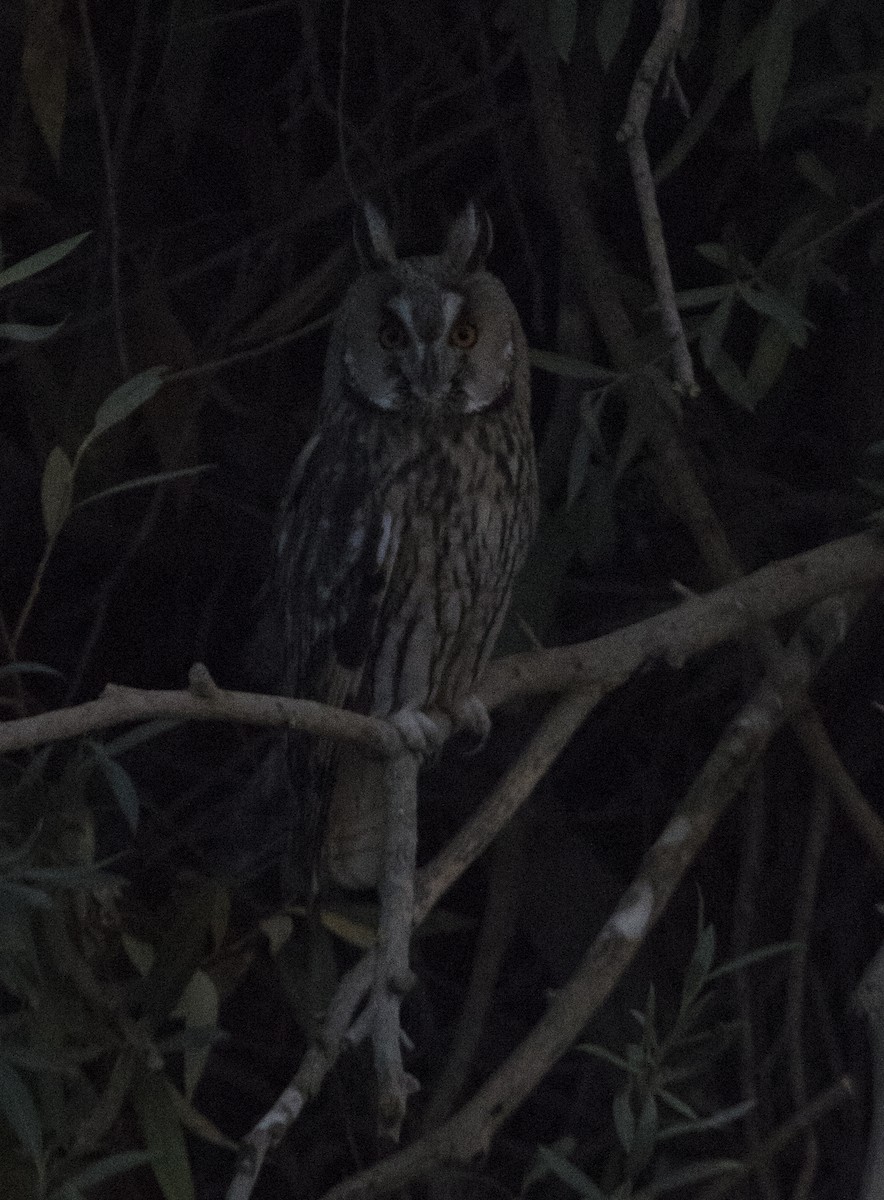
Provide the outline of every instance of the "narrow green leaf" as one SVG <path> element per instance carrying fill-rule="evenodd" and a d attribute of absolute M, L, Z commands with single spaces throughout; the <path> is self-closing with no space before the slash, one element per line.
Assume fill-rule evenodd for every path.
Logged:
<path fill-rule="evenodd" d="M 884 125 L 884 54 L 879 60 L 879 65 L 876 79 L 869 91 L 864 114 L 864 132 L 869 136 Z"/>
<path fill-rule="evenodd" d="M 782 103 L 786 85 L 791 69 L 794 35 L 793 0 L 776 0 L 767 19 L 751 79 L 750 92 L 753 115 L 760 145 L 766 145 Z"/>
<path fill-rule="evenodd" d="M 129 773 L 123 766 L 109 755 L 105 747 L 98 741 L 89 739 L 88 744 L 96 763 L 103 774 L 125 819 L 133 834 L 137 831 L 140 809 L 140 803 L 137 791 Z"/>
<path fill-rule="evenodd" d="M 596 45 L 604 70 L 607 71 L 625 39 L 632 13 L 633 0 L 603 0 L 596 21 Z"/>
<path fill-rule="evenodd" d="M 607 1062 L 628 1073 L 630 1069 L 626 1060 L 622 1057 L 612 1052 L 605 1047 L 597 1044 L 589 1043 L 585 1043 L 578 1046 L 577 1049 Z"/>
<path fill-rule="evenodd" d="M 580 1195 L 586 1197 L 586 1200 L 605 1200 L 604 1194 L 592 1180 L 579 1168 L 548 1147 L 538 1145 L 537 1152 L 539 1157 L 551 1172 Z"/>
<path fill-rule="evenodd" d="M 524 1196 L 533 1185 L 547 1178 L 552 1170 L 546 1165 L 540 1153 L 540 1147 L 538 1147 L 533 1160 L 523 1178 L 520 1190 L 520 1195 Z M 545 1149 L 566 1160 L 575 1152 L 577 1143 L 573 1135 L 567 1135 L 558 1139 Z"/>
<path fill-rule="evenodd" d="M 8 267 L 0 272 L 0 289 L 41 272 L 68 255 L 89 236 L 91 231 L 87 232 L 53 245 Z"/>
<path fill-rule="evenodd" d="M 58 332 L 63 326 L 65 322 L 64 321 L 48 326 L 33 325 L 16 323 L 0 323 L 0 338 L 26 343 L 34 343 L 46 340 Z"/>
<path fill-rule="evenodd" d="M 566 62 L 570 62 L 576 30 L 577 12 L 577 0 L 548 0 L 548 22 L 551 41 L 559 57 Z"/>
<path fill-rule="evenodd" d="M 735 403 L 750 412 L 755 412 L 760 396 L 746 376 L 744 376 L 731 356 L 719 348 L 712 359 L 704 362 L 724 394 Z"/>
<path fill-rule="evenodd" d="M 114 885 L 118 886 L 123 882 L 122 877 L 103 871 L 96 865 L 86 863 L 69 867 L 50 868 L 31 866 L 22 869 L 17 876 L 30 882 L 44 882 L 62 886 L 80 887 L 89 886 Z"/>
<path fill-rule="evenodd" d="M 172 1016 L 183 1017 L 187 1030 L 202 1030 L 211 1033 L 217 1029 L 220 1003 L 217 989 L 211 977 L 204 970 L 196 970 L 189 980 L 179 1003 Z M 209 1057 L 210 1045 L 186 1048 L 184 1052 L 184 1095 L 188 1102 L 192 1100 L 198 1083 Z"/>
<path fill-rule="evenodd" d="M 647 1166 L 651 1159 L 656 1145 L 659 1125 L 659 1119 L 657 1105 L 653 1094 L 647 1094 L 644 1099 L 635 1128 L 635 1133 L 629 1159 L 630 1171 L 637 1175 Z"/>
<path fill-rule="evenodd" d="M 43 1150 L 42 1128 L 36 1106 L 30 1090 L 17 1070 L 7 1062 L 0 1060 L 0 1109 L 11 1129 L 30 1158 L 34 1163 L 42 1166 Z"/>
<path fill-rule="evenodd" d="M 793 349 L 793 343 L 783 330 L 782 324 L 772 319 L 766 322 L 755 345 L 746 373 L 746 381 L 751 392 L 760 400 L 768 394 L 784 370 Z"/>
<path fill-rule="evenodd" d="M 41 500 L 44 528 L 49 539 L 54 538 L 62 527 L 70 514 L 74 472 L 70 459 L 61 447 L 56 446 L 50 452 L 45 465 L 41 483 Z"/>
<path fill-rule="evenodd" d="M 152 1157 L 152 1168 L 165 1200 L 195 1200 L 194 1185 L 183 1132 L 163 1075 L 151 1073 L 140 1078 L 132 1094 L 132 1101 L 145 1144 Z"/>
<path fill-rule="evenodd" d="M 43 831 L 43 819 L 37 821 L 33 830 L 22 843 L 7 850 L 0 854 L 0 871 L 8 871 L 12 868 L 26 862 L 30 857 L 35 846 Z"/>
<path fill-rule="evenodd" d="M 578 497 L 586 480 L 590 459 L 591 443 L 589 434 L 582 422 L 576 431 L 572 444 L 568 464 L 566 498 L 566 505 L 570 508 Z"/>
<path fill-rule="evenodd" d="M 48 665 L 36 662 L 16 662 L 3 665 L 0 669 L 0 679 L 20 674 L 46 674 L 64 680 L 65 676 L 58 670 Z"/>
<path fill-rule="evenodd" d="M 721 1128 L 747 1115 L 755 1106 L 755 1100 L 748 1100 L 727 1108 L 722 1109 L 708 1117 L 673 1123 L 658 1132 L 658 1140 L 663 1141 L 678 1137 Z"/>
<path fill-rule="evenodd" d="M 756 286 L 738 282 L 737 287 L 742 299 L 757 312 L 776 321 L 786 334 L 793 345 L 802 348 L 807 345 L 808 331 L 812 324 L 791 302 L 787 297 L 767 286 Z"/>
<path fill-rule="evenodd" d="M 531 349 L 528 354 L 531 365 L 541 370 L 567 378 L 596 382 L 602 384 L 611 382 L 617 378 L 616 373 L 572 356 L 546 351 Z"/>
<path fill-rule="evenodd" d="M 719 351 L 729 323 L 734 304 L 736 293 L 736 287 L 731 285 L 713 311 L 704 322 L 701 328 L 699 337 L 701 356 L 705 364 L 711 371 L 711 365 Z"/>
<path fill-rule="evenodd" d="M 811 151 L 802 151 L 795 155 L 795 167 L 799 174 L 816 189 L 829 198 L 841 203 L 845 202 L 844 190 L 833 172 L 829 170 L 815 153 Z"/>
<path fill-rule="evenodd" d="M 166 471 L 126 481 L 93 494 L 79 501 L 74 507 L 78 510 L 97 501 L 102 500 L 114 495 L 168 481 L 193 476 L 217 469 L 217 464 L 205 464 L 196 466 Z"/>
<path fill-rule="evenodd" d="M 694 1121 L 699 1120 L 699 1116 L 694 1109 L 674 1093 L 667 1089 L 658 1087 L 656 1094 L 658 1099 L 666 1104 L 676 1112 L 682 1116 L 688 1121 Z"/>
<path fill-rule="evenodd" d="M 93 440 L 117 424 L 122 422 L 156 394 L 163 382 L 164 367 L 154 367 L 137 374 L 113 391 L 100 405 L 95 415 L 93 428 L 87 437 L 84 445 L 90 444 Z"/>
<path fill-rule="evenodd" d="M 695 246 L 696 252 L 713 264 L 725 270 L 730 270 L 732 266 L 732 255 L 728 248 L 722 244 L 716 243 L 702 243 Z"/>
<path fill-rule="evenodd" d="M 772 957 L 802 949 L 802 943 L 792 941 L 772 944 L 756 949 L 723 964 L 708 974 L 707 980 L 711 981 L 725 976 Z"/>
<path fill-rule="evenodd" d="M 707 306 L 718 302 L 726 296 L 732 289 L 732 284 L 722 284 L 706 287 L 689 289 L 676 293 L 675 297 L 677 306 L 680 310 L 686 311 Z M 651 307 L 655 310 L 660 309 L 658 304 Z"/>
<path fill-rule="evenodd" d="M 77 1189 L 87 1189 L 124 1173 L 152 1163 L 153 1157 L 151 1153 L 143 1151 L 128 1151 L 110 1155 L 94 1162 L 66 1181 L 67 1186 Z"/>
<path fill-rule="evenodd" d="M 0 879 L 0 901 L 8 901 L 12 904 L 24 905 L 30 907 L 48 909 L 52 907 L 52 901 L 50 896 L 42 890 L 6 879 Z"/>
<path fill-rule="evenodd" d="M 624 1088 L 615 1096 L 612 1106 L 615 1129 L 622 1148 L 627 1154 L 631 1152 L 635 1136 L 635 1121 L 630 1102 L 628 1089 Z"/>
<path fill-rule="evenodd" d="M 635 1194 L 634 1200 L 651 1200 L 655 1197 L 683 1188 L 688 1185 L 719 1177 L 728 1173 L 741 1171 L 745 1169 L 740 1161 L 727 1159 L 699 1160 L 666 1173 Z"/>
<path fill-rule="evenodd" d="M 153 964 L 144 982 L 143 1002 L 146 1012 L 156 1019 L 164 1018 L 176 1007 L 193 973 L 200 965 L 211 944 L 212 928 L 219 890 L 223 890 L 217 881 L 205 879 L 196 882 L 192 890 L 179 900 L 175 919 L 156 945 Z"/>
<path fill-rule="evenodd" d="M 681 1014 L 685 1014 L 694 1003 L 706 984 L 715 951 L 715 933 L 713 925 L 707 925 L 700 932 L 691 957 L 686 969 L 682 987 Z"/>
<path fill-rule="evenodd" d="M 106 1053 L 106 1047 L 98 1045 L 88 1046 L 81 1046 L 76 1050 L 71 1049 L 61 1050 L 57 1047 L 39 1048 L 14 1044 L 7 1041 L 0 1041 L 0 1058 L 15 1066 L 34 1072 L 44 1072 L 76 1077 L 79 1065 L 85 1062 L 92 1061 Z"/>
<path fill-rule="evenodd" d="M 158 718 L 137 726 L 116 737 L 105 742 L 104 747 L 110 757 L 115 758 L 122 754 L 172 730 L 182 725 L 184 721 L 173 718 Z"/>
<path fill-rule="evenodd" d="M 189 1132 L 194 1134 L 209 1143 L 233 1151 L 237 1150 L 237 1144 L 221 1132 L 215 1124 L 184 1098 L 172 1084 L 167 1081 L 167 1088 L 177 1115 L 183 1127 Z"/>

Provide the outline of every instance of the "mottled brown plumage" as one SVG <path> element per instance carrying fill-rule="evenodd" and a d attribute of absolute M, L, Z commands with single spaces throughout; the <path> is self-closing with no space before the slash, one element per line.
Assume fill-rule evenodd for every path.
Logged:
<path fill-rule="evenodd" d="M 444 251 L 437 256 L 397 260 L 385 222 L 373 207 L 365 206 L 363 236 L 367 266 L 344 298 L 331 334 L 317 431 L 292 474 L 277 530 L 277 588 L 284 630 L 286 692 L 380 716 L 435 706 L 454 711 L 471 694 L 491 653 L 536 522 L 536 476 L 529 418 L 529 375 L 524 334 L 504 286 L 482 266 L 491 237 L 487 219 L 470 205 L 452 227 Z M 328 813 L 322 861 L 332 878 L 348 887 L 372 886 L 377 878 L 384 826 L 379 766 L 354 750 L 315 745 L 295 750 L 291 768 L 299 791 L 307 785 Z"/>

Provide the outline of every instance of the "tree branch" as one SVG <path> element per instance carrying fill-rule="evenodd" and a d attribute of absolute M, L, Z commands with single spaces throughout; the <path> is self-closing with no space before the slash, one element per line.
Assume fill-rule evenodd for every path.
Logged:
<path fill-rule="evenodd" d="M 705 596 L 694 596 L 658 615 L 586 643 L 512 655 L 491 664 L 477 692 L 490 710 L 518 696 L 591 689 L 608 693 L 645 665 L 663 661 L 676 668 L 697 654 L 837 592 L 869 587 L 884 576 L 884 542 L 872 531 L 844 538 L 764 567 Z M 229 721 L 271 727 L 286 726 L 314 735 L 350 742 L 383 758 L 401 753 L 401 737 L 389 722 L 307 700 L 200 687 L 193 677 L 189 690 L 148 690 L 108 684 L 98 700 L 0 723 L 0 754 L 158 717 Z"/>
<path fill-rule="evenodd" d="M 465 1107 L 440 1129 L 330 1189 L 323 1200 L 368 1200 L 403 1187 L 444 1163 L 468 1161 L 488 1149 L 492 1137 L 558 1059 L 567 1050 L 622 977 L 649 932 L 664 911 L 674 891 L 767 748 L 770 739 L 796 707 L 805 702 L 805 691 L 818 669 L 844 635 L 846 624 L 860 602 L 856 599 L 833 599 L 818 606 L 809 622 L 791 640 L 778 663 L 773 664 L 752 697 L 729 725 L 668 824 L 644 857 L 637 875 L 569 981 L 557 992 L 543 1018 Z"/>

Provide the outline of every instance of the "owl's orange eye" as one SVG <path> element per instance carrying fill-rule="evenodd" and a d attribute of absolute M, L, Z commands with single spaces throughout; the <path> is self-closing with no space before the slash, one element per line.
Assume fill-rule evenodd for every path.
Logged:
<path fill-rule="evenodd" d="M 384 349 L 391 350 L 403 348 L 407 340 L 407 334 L 401 323 L 394 316 L 388 316 L 383 319 L 378 332 L 378 341 Z"/>
<path fill-rule="evenodd" d="M 475 325 L 468 321 L 464 320 L 459 320 L 452 329 L 449 336 L 449 344 L 453 347 L 459 349 L 467 349 L 471 348 L 476 344 L 478 336 L 478 332 Z"/>

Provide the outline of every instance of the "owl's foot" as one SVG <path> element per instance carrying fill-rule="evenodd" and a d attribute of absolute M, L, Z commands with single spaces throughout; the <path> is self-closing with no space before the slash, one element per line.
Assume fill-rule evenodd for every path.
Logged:
<path fill-rule="evenodd" d="M 472 755 L 482 751 L 492 728 L 491 718 L 486 705 L 477 694 L 473 693 L 461 700 L 452 712 L 455 728 L 468 734 L 474 739 L 472 744 L 463 752 L 467 755 Z"/>
<path fill-rule="evenodd" d="M 439 754 L 446 739 L 447 730 L 426 713 L 420 710 L 405 707 L 392 714 L 389 719 L 400 735 L 407 748 L 414 754 L 419 755 L 426 759 L 434 757 Z"/>

